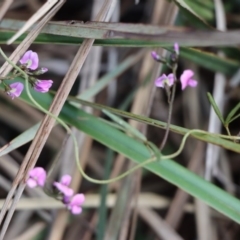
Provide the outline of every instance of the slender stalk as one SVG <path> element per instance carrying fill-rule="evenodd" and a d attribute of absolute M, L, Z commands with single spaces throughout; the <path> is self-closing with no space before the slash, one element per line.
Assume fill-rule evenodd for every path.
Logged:
<path fill-rule="evenodd" d="M 169 133 L 170 129 L 170 125 L 172 116 L 173 104 L 175 96 L 176 88 L 176 82 L 175 82 L 172 89 L 171 100 L 170 98 L 169 107 L 168 116 L 166 128 L 165 134 L 162 142 L 160 146 L 160 150 L 161 152 L 164 147 L 166 143 Z"/>
<path fill-rule="evenodd" d="M 12 74 L 14 75 L 9 75 L 5 77 L 1 76 L 0 79 L 0 84 L 1 82 L 2 81 L 7 80 L 11 80 L 16 78 L 17 77 L 21 76 L 21 74 Z"/>
<path fill-rule="evenodd" d="M 230 130 L 229 130 L 228 126 L 225 126 L 225 128 L 227 132 L 228 135 L 231 136 Z"/>

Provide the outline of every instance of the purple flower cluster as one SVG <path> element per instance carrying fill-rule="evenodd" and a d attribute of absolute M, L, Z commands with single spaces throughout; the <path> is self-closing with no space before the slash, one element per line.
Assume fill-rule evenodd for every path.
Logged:
<path fill-rule="evenodd" d="M 180 77 L 180 81 L 182 86 L 182 90 L 183 90 L 188 86 L 192 87 L 196 87 L 198 83 L 197 81 L 192 78 L 194 74 L 195 73 L 191 70 L 188 69 L 184 71 Z M 175 80 L 174 81 L 174 76 L 173 74 L 169 74 L 167 77 L 164 73 L 163 75 L 156 79 L 155 82 L 155 86 L 163 88 L 166 86 L 164 85 L 168 85 L 169 87 L 173 85 Z"/>
<path fill-rule="evenodd" d="M 183 91 L 187 86 L 192 87 L 196 87 L 198 83 L 195 79 L 193 79 L 194 72 L 192 70 L 189 69 L 185 70 L 184 71 L 180 77 L 181 86 Z M 171 87 L 174 83 L 176 80 L 173 73 L 172 73 L 168 75 L 166 75 L 164 74 L 155 80 L 155 86 L 158 87 L 165 88 L 163 87 L 167 86 Z M 157 60 L 161 59 L 159 55 L 155 52 L 152 52 L 151 54 L 154 60 L 159 61 Z M 175 43 L 174 46 L 174 50 L 175 54 L 179 55 L 179 47 L 178 43 Z"/>
<path fill-rule="evenodd" d="M 22 57 L 19 61 L 20 62 L 20 66 L 23 70 L 32 71 L 31 73 L 37 75 L 42 74 L 48 71 L 48 69 L 46 68 L 41 68 L 37 70 L 39 62 L 38 54 L 37 53 L 32 51 L 33 50 L 28 50 Z M 34 90 L 38 92 L 44 93 L 48 92 L 54 82 L 51 80 L 43 80 L 35 79 L 32 83 Z M 7 94 L 13 99 L 20 96 L 24 88 L 24 84 L 20 82 L 16 82 L 9 85 L 10 89 L 10 90 L 7 91 Z"/>
<path fill-rule="evenodd" d="M 69 210 L 70 210 L 72 214 L 79 214 L 83 211 L 81 206 L 85 200 L 85 198 L 84 194 L 75 194 L 74 196 L 74 191 L 69 186 L 71 182 L 72 179 L 70 175 L 63 175 L 60 181 L 61 182 L 54 181 L 53 186 L 58 190 L 61 195 L 62 199 L 62 201 Z M 45 183 L 47 174 L 46 175 L 46 171 L 42 168 L 40 167 L 36 167 L 31 170 L 30 170 L 28 174 L 27 185 L 31 188 L 33 188 L 37 186 L 43 187 Z"/>

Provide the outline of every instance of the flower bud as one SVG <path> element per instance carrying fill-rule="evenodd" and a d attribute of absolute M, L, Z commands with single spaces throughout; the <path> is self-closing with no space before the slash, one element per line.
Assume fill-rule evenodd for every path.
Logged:
<path fill-rule="evenodd" d="M 47 72 L 48 70 L 48 68 L 44 67 L 43 67 L 31 73 L 34 75 L 41 75 Z"/>
<path fill-rule="evenodd" d="M 155 61 L 163 63 L 166 63 L 166 60 L 160 56 L 154 51 L 152 51 L 151 54 L 152 57 Z"/>
<path fill-rule="evenodd" d="M 179 47 L 178 43 L 175 43 L 174 46 L 174 50 L 177 55 L 179 55 Z"/>

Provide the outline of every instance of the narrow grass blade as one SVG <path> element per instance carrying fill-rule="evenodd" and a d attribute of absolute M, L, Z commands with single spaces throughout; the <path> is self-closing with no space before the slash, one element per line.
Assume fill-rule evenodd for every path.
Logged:
<path fill-rule="evenodd" d="M 234 116 L 240 108 L 240 103 L 238 103 L 229 113 L 226 118 L 225 123 L 225 125 L 227 125 L 234 120 L 235 120 Z"/>
<path fill-rule="evenodd" d="M 189 194 L 202 200 L 215 209 L 237 222 L 240 223 L 240 201 L 224 191 L 194 174 L 187 169 L 183 167 L 171 160 L 161 160 L 163 161 L 154 162 L 146 166 L 145 168 L 168 181 L 189 193 Z M 78 109 L 68 103 L 66 103 L 63 108 L 60 116 L 64 121 L 89 135 L 97 141 L 103 144 L 109 148 L 117 152 L 122 154 L 128 158 L 139 164 L 151 157 L 150 153 L 147 147 L 142 143 L 130 137 L 118 130 L 101 121 L 97 118 L 87 113 L 80 109 Z M 34 93 L 34 98 L 39 102 L 47 109 L 52 99 L 49 94 L 43 98 L 41 94 Z M 29 102 L 28 98 L 25 93 L 20 96 Z"/>
<path fill-rule="evenodd" d="M 196 20 L 197 21 L 201 23 L 202 23 L 202 25 L 207 27 L 211 27 L 208 23 L 193 10 L 187 3 L 187 1 L 183 0 L 173 0 L 180 8 L 180 9 L 184 11 L 184 10 L 188 12 L 194 16 Z"/>
<path fill-rule="evenodd" d="M 221 112 L 220 111 L 214 99 L 210 93 L 208 92 L 207 94 L 209 101 L 211 104 L 215 112 L 219 119 L 222 123 L 224 126 L 225 122 Z"/>

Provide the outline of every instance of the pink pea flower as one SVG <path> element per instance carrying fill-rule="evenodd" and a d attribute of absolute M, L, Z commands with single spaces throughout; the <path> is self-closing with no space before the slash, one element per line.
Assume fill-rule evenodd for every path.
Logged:
<path fill-rule="evenodd" d="M 174 76 L 173 74 L 169 74 L 167 77 L 164 73 L 163 75 L 156 79 L 155 82 L 155 86 L 163 88 L 165 87 L 165 84 L 169 86 L 172 86 L 174 83 Z"/>
<path fill-rule="evenodd" d="M 185 70 L 180 77 L 180 79 L 182 86 L 182 90 L 183 90 L 188 86 L 192 87 L 196 87 L 198 83 L 196 80 L 192 79 L 192 78 L 194 74 L 194 72 L 193 71 L 188 69 L 189 70 Z"/>
<path fill-rule="evenodd" d="M 85 198 L 84 194 L 76 194 L 76 196 L 75 194 L 68 205 L 67 203 L 67 208 L 72 212 L 70 213 L 77 215 L 75 214 L 79 214 L 83 211 L 82 210 L 81 206 L 85 200 Z"/>
<path fill-rule="evenodd" d="M 37 53 L 32 51 L 33 50 L 30 50 L 26 52 L 19 61 L 22 65 L 26 65 L 27 68 L 32 70 L 36 70 L 38 67 L 39 60 L 38 55 Z"/>
<path fill-rule="evenodd" d="M 174 51 L 175 51 L 178 56 L 179 54 L 179 47 L 178 43 L 175 43 L 174 46 Z"/>
<path fill-rule="evenodd" d="M 53 83 L 53 81 L 51 80 L 37 80 L 34 85 L 34 90 L 35 90 L 42 93 L 48 92 L 51 87 Z"/>
<path fill-rule="evenodd" d="M 15 97 L 19 97 L 21 94 L 23 90 L 24 86 L 21 82 L 16 82 L 9 85 L 9 86 L 11 89 L 6 92 L 8 96 L 9 95 L 13 100 Z"/>
<path fill-rule="evenodd" d="M 31 169 L 28 174 L 28 178 L 27 182 L 26 182 L 29 187 L 32 188 L 36 187 L 37 186 L 43 187 L 45 183 L 46 177 L 46 171 L 41 167 L 36 167 L 32 169 Z"/>
<path fill-rule="evenodd" d="M 71 179 L 72 179 L 70 175 L 65 175 L 61 178 L 60 182 L 54 182 L 53 185 L 67 198 L 62 201 L 66 203 L 70 200 L 67 199 L 72 196 L 74 192 L 73 189 L 69 188 L 70 182 L 71 184 Z"/>

